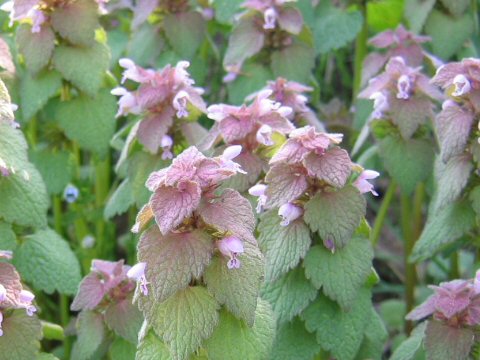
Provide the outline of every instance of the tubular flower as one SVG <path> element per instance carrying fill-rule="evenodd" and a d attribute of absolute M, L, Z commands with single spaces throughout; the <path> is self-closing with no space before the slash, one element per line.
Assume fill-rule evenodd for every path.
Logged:
<path fill-rule="evenodd" d="M 239 268 L 241 264 L 240 260 L 237 258 L 238 254 L 243 253 L 244 249 L 242 241 L 238 237 L 234 236 L 228 236 L 219 241 L 218 240 L 216 244 L 219 250 L 222 254 L 230 259 L 227 263 L 227 267 L 230 269 Z"/>
<path fill-rule="evenodd" d="M 293 221 L 299 218 L 303 213 L 303 209 L 300 207 L 292 204 L 291 202 L 284 204 L 280 207 L 278 211 L 278 215 L 282 218 L 282 220 L 280 224 L 282 226 L 287 226 Z"/>
<path fill-rule="evenodd" d="M 131 268 L 129 269 L 127 273 L 127 277 L 136 281 L 139 285 L 142 293 L 146 296 L 148 295 L 148 289 L 147 285 L 150 283 L 146 280 L 145 272 L 146 264 L 145 262 L 141 262 L 136 264 Z"/>
<path fill-rule="evenodd" d="M 253 196 L 258 197 L 256 209 L 257 214 L 262 212 L 267 200 L 267 197 L 265 193 L 267 188 L 268 187 L 264 184 L 256 184 L 248 190 L 249 194 Z"/>
<path fill-rule="evenodd" d="M 378 196 L 378 194 L 374 189 L 373 185 L 368 181 L 376 178 L 381 174 L 376 171 L 372 170 L 364 170 L 355 181 L 353 184 L 362 194 L 364 193 L 371 192 L 374 196 Z"/>

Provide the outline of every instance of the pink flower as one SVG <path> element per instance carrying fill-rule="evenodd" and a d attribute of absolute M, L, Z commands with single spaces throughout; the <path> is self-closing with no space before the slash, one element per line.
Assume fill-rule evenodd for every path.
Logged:
<path fill-rule="evenodd" d="M 262 212 L 267 200 L 267 197 L 265 193 L 267 188 L 267 185 L 263 184 L 256 184 L 255 186 L 251 187 L 248 191 L 250 195 L 258 197 L 256 209 L 257 214 Z"/>
<path fill-rule="evenodd" d="M 32 305 L 32 301 L 34 300 L 35 296 L 34 294 L 29 291 L 25 290 L 22 290 L 19 295 L 19 307 L 21 308 L 25 308 L 26 312 L 28 316 L 33 316 L 33 314 L 37 311 L 36 307 Z"/>
<path fill-rule="evenodd" d="M 116 117 L 129 114 L 130 113 L 135 114 L 139 114 L 143 111 L 140 105 L 139 105 L 135 96 L 133 93 L 129 92 L 123 87 L 118 87 L 111 90 L 111 94 L 117 96 L 121 96 L 118 102 L 119 108 L 118 113 L 117 111 Z"/>
<path fill-rule="evenodd" d="M 238 237 L 234 236 L 228 236 L 219 241 L 218 240 L 216 244 L 220 252 L 225 256 L 229 257 L 230 259 L 227 264 L 228 268 L 231 269 L 235 268 L 239 268 L 241 264 L 239 259 L 237 258 L 238 254 L 243 253 L 244 249 L 242 241 Z"/>
<path fill-rule="evenodd" d="M 287 226 L 293 221 L 299 218 L 303 213 L 303 209 L 300 207 L 292 204 L 291 202 L 284 204 L 280 207 L 278 211 L 278 215 L 282 218 L 282 220 L 280 224 L 282 226 Z"/>
<path fill-rule="evenodd" d="M 451 94 L 454 96 L 461 96 L 470 92 L 471 88 L 471 85 L 469 81 L 466 77 L 466 76 L 462 74 L 457 74 L 453 80 L 453 83 L 455 87 L 455 91 Z"/>
<path fill-rule="evenodd" d="M 189 114 L 187 110 L 187 102 L 189 98 L 189 94 L 182 90 L 178 92 L 175 96 L 173 100 L 173 107 L 177 110 L 176 114 L 178 118 L 187 117 Z"/>
<path fill-rule="evenodd" d="M 9 250 L 0 250 L 0 259 L 12 259 L 13 255 L 13 252 Z"/>
<path fill-rule="evenodd" d="M 276 12 L 274 8 L 271 7 L 266 9 L 265 10 L 263 14 L 264 14 L 264 22 L 265 22 L 263 26 L 264 29 L 274 29 L 275 27 L 277 16 Z"/>
<path fill-rule="evenodd" d="M 326 238 L 323 242 L 324 246 L 330 251 L 331 251 L 332 254 L 335 253 L 336 249 L 335 244 L 332 240 L 331 238 Z"/>
<path fill-rule="evenodd" d="M 173 153 L 172 155 L 171 149 L 173 145 L 173 139 L 168 135 L 164 135 L 162 138 L 161 142 L 161 146 L 163 151 L 161 158 L 164 160 L 173 158 Z"/>
<path fill-rule="evenodd" d="M 232 160 L 237 157 L 239 156 L 242 151 L 242 146 L 240 145 L 234 145 L 226 148 L 223 153 L 219 158 L 221 162 L 222 166 L 233 171 L 240 173 L 246 174 L 247 173 L 243 170 L 242 170 L 240 165 Z"/>
<path fill-rule="evenodd" d="M 397 95 L 396 95 L 398 99 L 402 99 L 406 100 L 409 98 L 411 89 L 411 85 L 409 77 L 407 75 L 403 74 L 398 78 L 397 83 L 397 91 L 398 89 Z"/>
<path fill-rule="evenodd" d="M 266 146 L 270 146 L 274 145 L 272 138 L 273 129 L 269 126 L 270 125 L 264 124 L 258 130 L 256 134 L 256 138 L 258 142 Z"/>
<path fill-rule="evenodd" d="M 145 262 L 141 262 L 136 264 L 128 270 L 127 275 L 128 278 L 133 279 L 138 282 L 141 290 L 144 296 L 148 296 L 148 287 L 146 286 L 150 283 L 146 280 L 145 271 L 146 267 L 146 263 Z"/>
<path fill-rule="evenodd" d="M 389 105 L 387 97 L 381 92 L 375 92 L 368 98 L 375 101 L 374 102 L 373 107 L 374 111 L 372 113 L 372 117 L 376 119 L 384 117 L 383 116 L 385 111 L 389 110 Z"/>
<path fill-rule="evenodd" d="M 147 70 L 140 67 L 136 65 L 131 59 L 125 58 L 121 58 L 119 61 L 120 66 L 124 68 L 123 76 L 121 81 L 122 85 L 127 79 L 140 83 L 144 83 L 147 82 L 152 81 L 155 76 L 155 72 L 149 69 Z"/>
<path fill-rule="evenodd" d="M 10 176 L 11 172 L 7 165 L 1 157 L 0 159 L 0 175 L 4 177 L 6 177 Z"/>
<path fill-rule="evenodd" d="M 367 181 L 377 178 L 377 177 L 381 174 L 376 171 L 372 170 L 363 170 L 362 172 L 353 184 L 362 194 L 364 193 L 371 192 L 374 196 L 378 196 L 378 194 L 374 189 L 373 185 Z"/>
<path fill-rule="evenodd" d="M 41 30 L 41 26 L 47 19 L 43 11 L 35 9 L 32 9 L 31 14 L 32 20 L 33 22 L 31 32 L 34 33 L 39 33 Z"/>

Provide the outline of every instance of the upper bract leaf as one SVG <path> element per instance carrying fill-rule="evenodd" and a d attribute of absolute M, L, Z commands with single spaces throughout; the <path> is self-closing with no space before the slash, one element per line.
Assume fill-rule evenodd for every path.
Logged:
<path fill-rule="evenodd" d="M 138 256 L 140 261 L 147 263 L 146 276 L 151 285 L 155 299 L 160 302 L 172 295 L 177 291 L 187 286 L 192 278 L 197 278 L 201 276 L 205 267 L 209 264 L 213 251 L 213 243 L 211 237 L 200 231 L 196 231 L 181 233 L 170 233 L 165 236 L 162 235 L 157 226 L 153 226 L 143 234 L 138 245 Z"/>
<path fill-rule="evenodd" d="M 334 147 L 327 151 L 322 155 L 320 156 L 314 153 L 310 153 L 305 159 L 305 165 L 310 175 L 315 177 L 320 180 L 322 180 L 333 186 L 340 188 L 344 186 L 349 176 L 350 176 L 352 163 L 348 154 L 345 150 L 338 147 Z"/>
<path fill-rule="evenodd" d="M 474 343 L 475 335 L 471 329 L 465 328 L 459 328 L 447 325 L 435 320 L 429 320 L 425 332 L 425 337 L 424 344 L 428 359 L 452 359 L 465 360 L 469 358 L 470 351 Z"/>
<path fill-rule="evenodd" d="M 169 14 L 164 18 L 163 23 L 167 39 L 177 54 L 186 59 L 191 59 L 194 55 L 204 38 L 205 32 L 205 21 L 199 12 L 180 12 Z"/>
<path fill-rule="evenodd" d="M 77 329 L 77 340 L 74 345 L 72 351 L 72 360 L 87 360 L 91 358 L 99 348 L 104 340 L 106 335 L 105 327 L 103 322 L 103 318 L 102 314 L 90 311 L 82 311 L 78 316 L 76 325 Z"/>
<path fill-rule="evenodd" d="M 265 179 L 268 184 L 268 187 L 266 192 L 267 196 L 267 206 L 272 207 L 279 207 L 286 203 L 294 200 L 301 196 L 308 187 L 304 166 L 284 164 L 282 163 L 272 166 Z"/>
<path fill-rule="evenodd" d="M 244 240 L 254 244 L 256 243 L 253 233 L 255 226 L 255 219 L 250 202 L 235 190 L 230 189 L 226 189 L 219 197 L 209 201 L 203 201 L 199 210 L 200 215 L 206 223 L 214 227 L 220 231 L 230 232 Z"/>
<path fill-rule="evenodd" d="M 366 212 L 366 200 L 353 185 L 348 185 L 343 188 L 336 191 L 328 192 L 323 191 L 319 192 L 310 200 L 305 205 L 305 210 L 304 219 L 312 231 L 318 232 L 324 242 L 332 240 L 336 248 L 340 248 L 346 245 L 350 240 L 355 230 L 359 225 Z"/>
<path fill-rule="evenodd" d="M 49 62 L 55 46 L 55 34 L 49 26 L 42 26 L 40 32 L 36 33 L 32 33 L 31 29 L 32 29 L 31 25 L 23 24 L 18 28 L 16 40 L 20 51 L 24 56 L 26 65 L 30 73 L 37 73 L 45 67 Z"/>
<path fill-rule="evenodd" d="M 143 316 L 136 305 L 132 304 L 132 295 L 116 303 L 113 303 L 106 309 L 104 318 L 107 325 L 110 328 L 118 335 L 134 344 L 137 344 L 138 334 L 143 322 Z"/>

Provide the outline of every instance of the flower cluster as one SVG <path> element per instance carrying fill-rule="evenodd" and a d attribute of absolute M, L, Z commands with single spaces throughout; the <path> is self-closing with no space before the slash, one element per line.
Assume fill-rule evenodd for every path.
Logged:
<path fill-rule="evenodd" d="M 245 60 L 261 51 L 264 46 L 271 46 L 277 48 L 287 47 L 293 44 L 293 40 L 291 35 L 297 35 L 301 32 L 303 25 L 303 18 L 300 11 L 288 3 L 294 3 L 290 0 L 248 0 L 243 3 L 243 7 L 249 10 L 242 14 L 231 38 L 224 61 L 224 66 L 228 73 L 224 78 L 224 82 L 230 82 L 236 79 L 237 75 L 241 73 L 241 69 Z M 239 48 L 245 49 L 240 53 L 235 49 Z"/>
<path fill-rule="evenodd" d="M 129 91 L 123 87 L 118 87 L 112 90 L 112 94 L 120 96 L 117 116 L 131 114 L 142 114 L 142 119 L 137 127 L 132 130 L 140 142 L 152 153 L 157 153 L 160 147 L 163 151 L 162 157 L 166 159 L 174 157 L 171 151 L 173 144 L 171 129 L 175 119 L 181 119 L 189 116 L 190 106 L 204 112 L 206 111 L 206 106 L 201 96 L 204 90 L 193 86 L 194 82 L 186 70 L 190 64 L 186 61 L 180 61 L 174 68 L 169 65 L 157 71 L 142 68 L 129 59 L 120 59 L 119 64 L 124 68 L 122 84 L 128 79 L 140 84 L 137 90 Z"/>
<path fill-rule="evenodd" d="M 480 60 L 472 58 L 468 58 L 458 62 L 449 63 L 437 69 L 437 74 L 432 78 L 432 83 L 439 86 L 446 91 L 448 98 L 442 105 L 442 110 L 435 119 L 437 134 L 440 145 L 442 155 L 442 159 L 445 163 L 453 156 L 463 153 L 465 149 L 471 133 L 471 128 L 476 116 L 480 111 Z"/>
<path fill-rule="evenodd" d="M 135 288 L 135 281 L 138 280 L 140 286 L 145 288 L 147 283 L 138 268 L 132 267 L 125 265 L 123 260 L 113 262 L 95 259 L 92 262 L 91 272 L 82 281 L 78 292 L 71 306 L 72 311 L 106 309 L 112 304 L 119 302 L 132 295 Z"/>
<path fill-rule="evenodd" d="M 4 335 L 3 334 L 2 324 L 5 317 L 10 309 L 25 309 L 28 316 L 33 316 L 37 309 L 32 303 L 35 297 L 30 291 L 23 289 L 20 279 L 20 277 L 13 265 L 3 262 L 0 265 L 0 336 Z M 0 259 L 11 259 L 13 254 L 9 251 L 0 251 Z"/>
<path fill-rule="evenodd" d="M 474 281 L 470 280 L 456 280 L 440 283 L 440 286 L 429 286 L 435 292 L 427 300 L 412 311 L 407 316 L 407 320 L 419 320 L 433 315 L 433 319 L 453 327 L 472 327 L 480 325 L 480 273 L 477 273 L 477 277 Z"/>
<path fill-rule="evenodd" d="M 278 213 L 282 220 L 281 225 L 286 226 L 303 215 L 303 205 L 319 191 L 323 191 L 326 187 L 343 188 L 347 183 L 353 169 L 361 173 L 352 184 L 362 193 L 370 192 L 377 195 L 372 186 L 368 181 L 377 177 L 379 173 L 369 170 L 364 170 L 357 165 L 353 164 L 347 152 L 338 146 L 342 139 L 342 134 L 329 134 L 316 131 L 311 125 L 295 130 L 291 132 L 289 138 L 270 160 L 270 169 L 266 175 L 265 180 L 266 184 L 257 184 L 249 190 L 250 194 L 258 197 L 257 211 L 261 212 L 265 208 L 279 208 Z"/>
<path fill-rule="evenodd" d="M 403 25 L 399 25 L 395 30 L 387 30 L 375 36 L 369 40 L 369 44 L 381 50 L 387 50 L 382 53 L 378 52 L 372 52 L 366 57 L 363 65 L 362 82 L 365 84 L 370 78 L 378 73 L 391 57 L 402 57 L 408 66 L 417 67 L 422 65 L 425 56 L 432 57 L 425 53 L 420 44 L 430 41 L 430 37 L 426 36 L 417 35 L 411 32 L 407 31 Z"/>
<path fill-rule="evenodd" d="M 257 181 L 259 176 L 265 167 L 266 161 L 260 151 L 267 146 L 275 145 L 273 137 L 275 133 L 283 135 L 290 133 L 295 128 L 288 118 L 292 112 L 291 108 L 270 99 L 274 91 L 268 89 L 262 91 L 257 94 L 253 103 L 249 105 L 235 106 L 222 104 L 212 105 L 207 109 L 207 116 L 216 121 L 210 132 L 210 143 L 205 145 L 205 147 L 211 147 L 220 137 L 228 145 L 241 145 L 243 151 L 237 156 L 236 160 L 248 174 L 246 183 L 237 190 L 245 190 L 252 184 Z"/>
<path fill-rule="evenodd" d="M 376 119 L 390 119 L 398 126 L 403 137 L 407 139 L 411 137 L 418 127 L 428 119 L 433 117 L 433 105 L 432 100 L 438 100 L 442 98 L 442 95 L 434 85 L 430 84 L 429 78 L 420 72 L 421 67 L 413 68 L 408 66 L 404 58 L 399 56 L 390 58 L 385 68 L 385 72 L 370 80 L 368 85 L 359 95 L 360 98 L 371 99 L 374 101 L 374 110 L 371 116 Z"/>

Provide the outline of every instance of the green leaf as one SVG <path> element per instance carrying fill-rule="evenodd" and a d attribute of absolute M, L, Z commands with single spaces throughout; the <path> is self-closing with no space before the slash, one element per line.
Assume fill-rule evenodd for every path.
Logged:
<path fill-rule="evenodd" d="M 47 150 L 43 150 L 35 152 L 30 151 L 30 157 L 42 176 L 45 182 L 49 194 L 61 194 L 72 179 L 74 169 L 71 154 L 65 151 L 55 152 Z"/>
<path fill-rule="evenodd" d="M 23 24 L 17 29 L 16 40 L 20 52 L 24 57 L 27 68 L 32 73 L 36 73 L 43 69 L 49 62 L 55 47 L 55 35 L 49 26 L 42 26 L 41 31 L 37 33 L 31 33 L 31 25 L 27 24 Z"/>
<path fill-rule="evenodd" d="M 35 359 L 40 347 L 39 341 L 42 335 L 41 324 L 39 320 L 36 316 L 28 316 L 24 309 L 18 309 L 9 314 L 4 313 L 4 318 L 2 324 L 3 335 L 0 338 L 0 360 L 18 360 Z"/>
<path fill-rule="evenodd" d="M 185 359 L 201 345 L 203 341 L 211 336 L 220 319 L 218 313 L 219 305 L 216 301 L 208 292 L 204 287 L 196 287 L 189 287 L 179 291 L 162 303 L 154 301 L 153 306 L 146 310 L 146 317 L 157 334 L 167 343 L 174 358 L 181 360 Z"/>
<path fill-rule="evenodd" d="M 459 18 L 454 18 L 444 14 L 438 10 L 433 10 L 427 20 L 425 27 L 425 31 L 432 39 L 431 43 L 434 54 L 446 60 L 453 56 L 463 45 L 466 40 L 473 34 L 475 26 L 472 15 L 468 13 Z"/>
<path fill-rule="evenodd" d="M 348 310 L 353 304 L 357 298 L 361 287 L 365 282 L 371 270 L 372 262 L 374 254 L 369 240 L 364 238 L 354 238 L 343 248 L 339 249 L 333 254 L 322 245 L 317 245 L 311 248 L 305 259 L 304 264 L 306 277 L 319 289 L 323 287 L 323 292 L 330 298 L 338 302 L 341 307 Z"/>
<path fill-rule="evenodd" d="M 127 48 L 127 56 L 140 66 L 153 66 L 156 60 L 164 48 L 164 43 L 165 41 L 163 37 L 159 32 L 158 27 L 146 22 L 133 33 Z"/>
<path fill-rule="evenodd" d="M 156 335 L 152 330 L 140 341 L 137 351 L 135 360 L 172 360 L 168 346 L 160 339 Z"/>
<path fill-rule="evenodd" d="M 135 203 L 132 192 L 132 186 L 128 178 L 123 180 L 120 184 L 115 190 L 108 200 L 104 210 L 104 216 L 106 219 L 110 219 L 117 215 L 127 212 L 130 207 Z"/>
<path fill-rule="evenodd" d="M 317 343 L 315 335 L 307 331 L 301 319 L 295 318 L 292 322 L 283 324 L 277 331 L 277 333 L 273 347 L 269 359 L 274 360 L 311 360 L 321 349 L 319 344 Z"/>
<path fill-rule="evenodd" d="M 322 2 L 317 10 L 318 14 L 318 19 L 314 31 L 315 45 L 316 55 L 329 52 L 329 51 L 343 47 L 353 40 L 359 32 L 362 26 L 363 18 L 359 11 L 346 11 L 335 7 L 329 2 Z"/>
<path fill-rule="evenodd" d="M 81 1 L 71 2 L 55 8 L 55 10 L 51 15 L 51 22 L 53 27 L 60 35 L 62 37 L 77 45 L 86 46 L 91 46 L 94 44 L 95 30 L 99 25 L 98 20 L 98 4 L 93 0 L 83 0 Z"/>
<path fill-rule="evenodd" d="M 369 321 L 365 330 L 365 334 L 364 339 L 356 358 L 357 360 L 372 359 L 381 359 L 384 351 L 385 343 L 388 337 L 388 333 L 383 323 L 382 319 L 372 306 L 371 311 L 370 321 Z"/>
<path fill-rule="evenodd" d="M 104 314 L 105 324 L 118 335 L 133 344 L 137 344 L 138 334 L 143 322 L 143 316 L 136 305 L 132 304 L 132 296 L 129 296 L 124 299 L 115 303 L 109 305 Z"/>
<path fill-rule="evenodd" d="M 84 48 L 62 45 L 55 48 L 53 59 L 53 63 L 55 67 L 64 77 L 80 90 L 85 92 L 91 96 L 95 96 L 99 89 L 102 83 L 103 77 L 109 66 L 110 56 L 108 48 L 105 45 L 95 42 L 92 47 Z"/>
<path fill-rule="evenodd" d="M 302 258 L 304 258 L 311 245 L 310 230 L 301 219 L 293 222 L 287 226 L 280 226 L 281 219 L 276 211 L 268 211 L 260 217 L 260 221 L 258 225 L 258 230 L 259 234 L 258 241 L 260 248 L 265 256 L 266 264 L 266 281 L 271 282 L 297 265 Z"/>
<path fill-rule="evenodd" d="M 170 44 L 176 53 L 182 57 L 188 59 L 192 59 L 198 48 L 202 42 L 205 36 L 205 22 L 202 16 L 199 12 L 180 12 L 166 15 L 163 22 L 165 34 Z"/>
<path fill-rule="evenodd" d="M 431 174 L 434 154 L 432 145 L 426 141 L 413 139 L 408 141 L 402 140 L 400 137 L 388 136 L 381 141 L 379 148 L 379 153 L 384 162 L 385 167 L 392 178 L 396 180 L 405 194 L 410 194 L 415 188 L 418 183 L 424 181 Z"/>
<path fill-rule="evenodd" d="M 213 243 L 211 238 L 201 230 L 183 233 L 170 233 L 164 236 L 160 232 L 158 226 L 153 226 L 143 234 L 138 245 L 138 257 L 140 261 L 147 263 L 146 276 L 151 285 L 155 299 L 160 302 L 166 299 L 177 291 L 186 287 L 193 278 L 199 278 L 202 274 L 205 268 L 210 262 L 213 251 Z"/>
<path fill-rule="evenodd" d="M 311 75 L 311 72 L 315 65 L 315 54 L 313 49 L 301 43 L 295 43 L 280 50 L 274 51 L 271 56 L 271 67 L 275 77 L 283 77 L 287 79 L 304 83 L 308 83 Z"/>
<path fill-rule="evenodd" d="M 0 217 L 8 222 L 12 222 L 24 226 L 31 226 L 37 228 L 45 227 L 47 222 L 46 216 L 49 203 L 46 188 L 40 175 L 33 165 L 26 163 L 20 172 L 17 168 L 17 172 L 7 177 L 0 178 L 0 208 Z M 0 137 L 0 157 L 2 152 L 2 140 Z"/>
<path fill-rule="evenodd" d="M 376 32 L 380 32 L 389 29 L 395 28 L 401 23 L 403 14 L 404 4 L 404 0 L 379 0 L 381 1 L 369 2 L 367 4 L 367 13 L 368 25 Z"/>
<path fill-rule="evenodd" d="M 448 9 L 451 14 L 457 17 L 461 16 L 466 10 L 470 4 L 471 2 L 468 0 L 441 0 L 441 3 Z"/>
<path fill-rule="evenodd" d="M 81 279 L 81 274 L 79 262 L 67 242 L 51 229 L 41 230 L 32 235 L 26 237 L 24 242 L 18 246 L 14 254 L 14 263 L 24 280 L 29 282 L 36 288 L 44 291 L 50 294 L 56 290 L 63 294 L 75 295 Z"/>
<path fill-rule="evenodd" d="M 262 88 L 266 85 L 267 81 L 273 78 L 273 76 L 268 68 L 258 64 L 249 62 L 242 68 L 242 72 L 235 81 L 227 84 L 229 102 L 236 105 L 240 105 L 244 103 L 246 96 Z"/>
<path fill-rule="evenodd" d="M 245 1 L 241 0 L 215 0 L 212 4 L 215 9 L 215 17 L 219 22 L 224 23 L 230 23 L 234 22 L 234 15 L 241 10 L 240 5 Z"/>
<path fill-rule="evenodd" d="M 409 338 L 402 343 L 394 352 L 389 360 L 410 360 L 415 359 L 415 355 L 420 348 L 422 344 L 424 337 L 425 329 L 428 322 L 422 322 L 413 330 Z"/>
<path fill-rule="evenodd" d="M 469 195 L 469 199 L 471 203 L 473 209 L 478 217 L 480 217 L 480 185 L 474 188 L 471 191 Z"/>
<path fill-rule="evenodd" d="M 425 332 L 424 344 L 427 356 L 427 359 L 450 360 L 448 359 L 465 360 L 470 359 L 469 354 L 475 340 L 475 334 L 474 330 L 467 328 L 454 327 L 432 319 L 428 321 Z"/>
<path fill-rule="evenodd" d="M 447 206 L 429 217 L 421 235 L 414 247 L 409 261 L 416 262 L 422 261 L 432 256 L 437 252 L 445 245 L 454 242 L 467 232 L 471 230 L 475 225 L 475 213 L 472 209 L 468 201 L 461 201 Z"/>
<path fill-rule="evenodd" d="M 311 332 L 315 331 L 317 339 L 323 349 L 330 351 L 332 356 L 339 360 L 353 360 L 362 343 L 365 329 L 370 319 L 371 303 L 369 290 L 363 289 L 349 312 L 344 312 L 336 303 L 321 295 L 300 315 L 305 322 L 306 329 Z"/>
<path fill-rule="evenodd" d="M 11 224 L 3 222 L 0 219 L 0 249 L 3 250 L 14 250 L 17 245 L 16 242 L 16 236 L 12 228 Z"/>
<path fill-rule="evenodd" d="M 248 327 L 243 321 L 236 318 L 225 310 L 221 312 L 219 324 L 210 338 L 206 341 L 205 346 L 210 360 L 246 360 L 262 360 L 267 358 L 272 346 L 275 335 L 275 323 L 272 311 L 268 303 L 259 298 L 257 309 L 255 315 L 255 321 L 252 327 Z"/>
<path fill-rule="evenodd" d="M 231 65 L 241 65 L 245 60 L 258 53 L 263 47 L 265 40 L 264 32 L 260 25 L 256 20 L 256 16 L 247 15 L 249 16 L 243 16 L 230 35 L 228 45 L 223 62 L 224 66 Z"/>
<path fill-rule="evenodd" d="M 436 0 L 405 0 L 404 18 L 408 20 L 410 30 L 416 33 L 421 32 L 426 21 L 428 16 L 432 10 L 435 4 Z"/>
<path fill-rule="evenodd" d="M 110 346 L 109 353 L 111 359 L 120 360 L 135 360 L 136 356 L 136 346 L 130 342 L 127 341 L 119 337 L 117 337 Z"/>
<path fill-rule="evenodd" d="M 264 285 L 261 293 L 263 298 L 271 304 L 277 320 L 277 324 L 282 324 L 291 320 L 308 306 L 310 302 L 314 300 L 317 294 L 317 290 L 306 278 L 302 267 L 297 267 L 284 275 L 272 283 L 268 283 Z"/>
<path fill-rule="evenodd" d="M 336 191 L 327 192 L 325 191 L 318 192 L 314 197 L 305 204 L 305 210 L 304 219 L 312 231 L 318 232 L 323 241 L 332 240 L 336 248 L 340 248 L 346 245 L 350 240 L 355 230 L 359 225 L 366 212 L 366 200 L 353 185 L 348 185 L 343 188 Z"/>
<path fill-rule="evenodd" d="M 105 338 L 105 327 L 103 323 L 103 318 L 102 314 L 91 311 L 82 311 L 78 316 L 76 325 L 77 329 L 77 340 L 74 345 L 72 351 L 72 360 L 89 360 L 101 346 Z"/>
<path fill-rule="evenodd" d="M 111 95 L 107 89 L 101 91 L 93 98 L 82 95 L 70 101 L 59 104 L 56 114 L 56 118 L 60 126 L 65 132 L 68 138 L 79 143 L 81 147 L 104 156 L 107 152 L 109 148 L 109 143 L 115 131 L 116 123 L 115 116 L 117 107 L 115 97 Z"/>
<path fill-rule="evenodd" d="M 21 109 L 24 119 L 27 120 L 33 117 L 38 111 L 44 107 L 48 100 L 58 92 L 62 84 L 62 79 L 60 74 L 53 70 L 48 71 L 43 71 L 34 77 L 27 73 L 22 76 L 20 87 Z"/>
<path fill-rule="evenodd" d="M 245 320 L 247 324 L 252 325 L 254 321 L 257 304 L 257 300 L 264 274 L 264 260 L 262 254 L 256 246 L 244 241 L 244 253 L 238 255 L 241 265 L 239 269 L 228 269 L 227 264 L 228 259 L 222 256 L 213 258 L 211 264 L 205 271 L 204 277 L 208 290 L 214 295 L 218 302 L 225 305 L 227 309 L 237 317 Z"/>
<path fill-rule="evenodd" d="M 435 162 L 435 167 L 436 189 L 434 198 L 431 205 L 431 208 L 434 213 L 457 200 L 461 195 L 463 190 L 467 184 L 470 177 L 470 174 L 473 169 L 473 165 L 471 157 L 468 154 L 462 155 L 452 157 L 445 165 L 438 156 Z"/>

